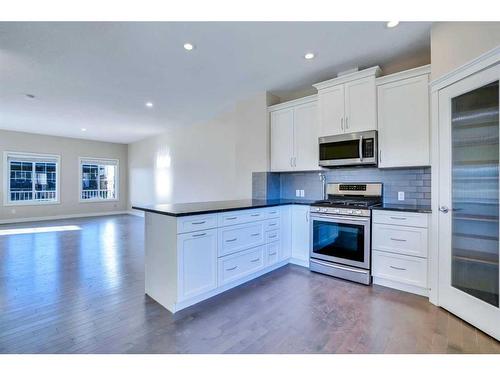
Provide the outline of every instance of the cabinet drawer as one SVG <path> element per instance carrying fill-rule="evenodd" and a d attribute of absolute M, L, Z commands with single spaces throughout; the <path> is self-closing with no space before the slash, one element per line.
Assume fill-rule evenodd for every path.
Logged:
<path fill-rule="evenodd" d="M 265 230 L 267 231 L 276 230 L 280 228 L 280 219 L 279 218 L 275 219 L 265 220 Z"/>
<path fill-rule="evenodd" d="M 260 245 L 264 243 L 264 221 L 254 223 L 237 225 L 218 229 L 219 252 L 219 256 L 222 256 L 230 254 L 246 249 Z"/>
<path fill-rule="evenodd" d="M 279 260 L 281 249 L 281 243 L 280 241 L 276 241 L 266 245 L 265 256 L 265 262 L 266 266 L 268 266 L 277 263 Z"/>
<path fill-rule="evenodd" d="M 372 272 L 373 276 L 406 284 L 424 288 L 427 288 L 427 260 L 420 258 L 403 255 L 386 253 L 374 250 L 372 253 Z"/>
<path fill-rule="evenodd" d="M 265 246 L 260 246 L 240 253 L 227 256 L 219 259 L 218 262 L 218 276 L 219 286 L 234 281 L 259 270 L 264 267 L 264 252 Z"/>
<path fill-rule="evenodd" d="M 264 209 L 252 209 L 248 210 L 243 210 L 226 212 L 218 214 L 218 220 L 219 226 L 224 226 L 233 225 L 252 222 L 255 221 L 263 220 L 268 218 L 267 214 Z"/>
<path fill-rule="evenodd" d="M 373 210 L 373 223 L 386 224 L 419 227 L 424 228 L 428 228 L 428 215 L 424 213 L 399 212 L 395 211 L 391 211 Z"/>
<path fill-rule="evenodd" d="M 270 231 L 266 232 L 266 242 L 271 242 L 275 241 L 280 240 L 280 231 L 278 230 L 272 230 L 274 231 Z"/>
<path fill-rule="evenodd" d="M 270 219 L 271 218 L 279 218 L 280 216 L 280 207 L 278 206 L 274 207 L 272 207 L 264 209 L 264 211 L 266 218 Z"/>
<path fill-rule="evenodd" d="M 177 233 L 183 233 L 195 231 L 208 229 L 217 227 L 217 214 L 211 214 L 207 215 L 200 215 L 188 216 L 177 218 Z"/>
<path fill-rule="evenodd" d="M 372 247 L 375 250 L 385 251 L 389 252 L 426 258 L 428 254 L 427 229 L 423 228 L 398 226 L 383 224 L 373 224 Z"/>

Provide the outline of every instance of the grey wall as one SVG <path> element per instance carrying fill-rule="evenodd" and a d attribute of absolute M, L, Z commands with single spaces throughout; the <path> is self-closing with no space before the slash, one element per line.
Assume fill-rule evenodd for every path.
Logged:
<path fill-rule="evenodd" d="M 0 130 L 0 222 L 8 222 L 14 220 L 45 217 L 113 212 L 127 210 L 128 193 L 127 186 L 127 145 L 121 144 L 35 134 Z M 60 204 L 11 206 L 3 206 L 3 183 L 4 151 L 12 151 L 36 153 L 56 154 L 60 156 Z M 107 202 L 79 202 L 79 157 L 87 157 L 119 159 L 119 201 Z"/>
<path fill-rule="evenodd" d="M 327 182 L 382 182 L 384 187 L 384 202 L 414 205 L 431 205 L 431 167 L 421 167 L 419 168 L 391 169 L 363 168 L 341 168 L 321 171 L 326 175 Z M 296 198 L 295 193 L 296 189 L 303 189 L 305 194 L 304 199 L 322 199 L 322 185 L 317 171 L 311 172 L 253 173 L 253 197 L 257 199 Z M 405 201 L 397 200 L 399 190 L 405 192 Z"/>

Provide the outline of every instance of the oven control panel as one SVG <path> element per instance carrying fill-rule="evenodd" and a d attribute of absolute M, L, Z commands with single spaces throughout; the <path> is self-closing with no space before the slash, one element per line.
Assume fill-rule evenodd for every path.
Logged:
<path fill-rule="evenodd" d="M 370 210 L 366 209 L 348 208 L 325 207 L 315 206 L 311 206 L 310 211 L 312 213 L 339 215 L 354 216 L 359 216 L 370 217 Z"/>

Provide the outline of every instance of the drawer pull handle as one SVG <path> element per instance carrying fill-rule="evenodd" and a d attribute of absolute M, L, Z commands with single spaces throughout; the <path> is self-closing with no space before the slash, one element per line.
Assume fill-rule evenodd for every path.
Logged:
<path fill-rule="evenodd" d="M 391 216 L 390 218 L 396 220 L 406 220 L 406 218 L 404 217 L 395 217 Z"/>
<path fill-rule="evenodd" d="M 273 236 L 269 236 L 269 238 L 275 238 L 278 236 L 276 235 L 271 235 Z"/>
<path fill-rule="evenodd" d="M 401 242 L 405 242 L 408 240 L 404 239 L 394 238 L 389 238 L 393 241 Z"/>
<path fill-rule="evenodd" d="M 392 265 L 389 267 L 397 270 L 406 270 L 406 268 L 402 268 L 393 266 Z"/>
<path fill-rule="evenodd" d="M 192 237 L 201 237 L 206 235 L 206 233 L 202 233 L 198 234 L 193 234 Z"/>
<path fill-rule="evenodd" d="M 252 217 L 256 217 L 260 216 L 260 214 L 251 214 Z"/>
<path fill-rule="evenodd" d="M 276 223 L 270 223 L 269 226 L 275 226 L 278 224 Z"/>
<path fill-rule="evenodd" d="M 251 236 L 258 236 L 261 234 L 259 233 L 255 233 L 251 234 Z"/>
<path fill-rule="evenodd" d="M 227 242 L 233 242 L 237 240 L 237 238 L 232 238 L 234 239 L 229 239 L 225 241 Z"/>
<path fill-rule="evenodd" d="M 270 256 L 272 256 L 277 254 L 277 252 L 272 252 L 274 253 L 269 253 Z"/>
<path fill-rule="evenodd" d="M 260 258 L 256 258 L 256 259 L 251 260 L 251 262 L 256 262 L 260 260 Z"/>
<path fill-rule="evenodd" d="M 237 217 L 227 217 L 226 220 L 233 220 L 237 219 Z"/>
<path fill-rule="evenodd" d="M 278 211 L 274 211 L 270 212 L 270 214 L 276 214 L 277 212 Z"/>
<path fill-rule="evenodd" d="M 206 221 L 201 221 L 197 222 L 192 222 L 193 225 L 200 225 L 206 223 Z"/>
<path fill-rule="evenodd" d="M 236 266 L 235 266 L 231 268 L 226 269 L 226 271 L 230 271 L 234 270 L 238 268 L 237 264 Z"/>

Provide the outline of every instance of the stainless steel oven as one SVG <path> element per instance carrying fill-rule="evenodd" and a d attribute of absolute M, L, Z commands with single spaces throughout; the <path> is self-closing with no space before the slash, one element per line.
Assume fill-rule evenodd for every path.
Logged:
<path fill-rule="evenodd" d="M 377 131 L 368 131 L 321 137 L 319 139 L 319 166 L 328 167 L 350 166 L 357 165 L 377 165 Z"/>

